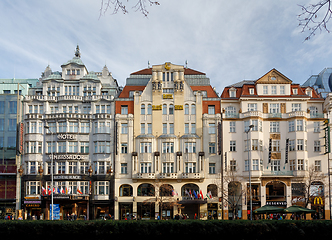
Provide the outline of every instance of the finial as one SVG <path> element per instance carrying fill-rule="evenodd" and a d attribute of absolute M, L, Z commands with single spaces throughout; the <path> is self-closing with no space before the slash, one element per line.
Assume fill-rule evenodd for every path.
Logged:
<path fill-rule="evenodd" d="M 80 58 L 81 56 L 80 52 L 79 45 L 77 45 L 75 53 L 75 56 Z"/>
<path fill-rule="evenodd" d="M 186 59 L 185 63 L 187 69 L 188 67 L 188 61 Z"/>
<path fill-rule="evenodd" d="M 150 61 L 148 61 L 148 68 L 150 68 Z"/>

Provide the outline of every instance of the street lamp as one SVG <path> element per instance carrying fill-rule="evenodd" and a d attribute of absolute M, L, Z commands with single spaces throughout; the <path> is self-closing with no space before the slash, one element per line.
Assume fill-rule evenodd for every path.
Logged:
<path fill-rule="evenodd" d="M 251 149 L 251 145 L 249 141 L 249 134 L 250 130 L 255 126 L 253 125 L 249 125 L 248 129 L 245 131 L 247 135 L 247 140 L 248 152 L 248 156 L 249 172 L 249 187 L 250 203 L 250 219 L 252 222 L 252 197 L 251 180 L 251 162 L 250 155 Z"/>
<path fill-rule="evenodd" d="M 55 219 L 54 218 L 54 214 L 53 213 L 54 209 L 53 200 L 53 132 L 51 131 L 49 126 L 47 125 L 45 125 L 44 128 L 49 130 L 48 131 L 52 134 L 51 143 L 51 169 L 50 167 L 51 171 L 51 204 L 52 208 L 51 213 L 51 220 Z"/>

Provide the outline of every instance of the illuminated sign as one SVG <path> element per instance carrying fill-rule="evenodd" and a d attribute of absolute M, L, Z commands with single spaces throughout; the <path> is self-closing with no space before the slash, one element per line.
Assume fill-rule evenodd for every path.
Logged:
<path fill-rule="evenodd" d="M 183 105 L 175 105 L 174 108 L 176 110 L 183 110 Z"/>
<path fill-rule="evenodd" d="M 173 99 L 173 94 L 163 94 L 163 99 Z"/>
<path fill-rule="evenodd" d="M 59 140 L 76 140 L 76 135 L 70 134 L 58 134 L 57 137 Z"/>
<path fill-rule="evenodd" d="M 152 105 L 152 110 L 162 110 L 162 105 Z"/>
<path fill-rule="evenodd" d="M 51 161 L 53 156 L 53 160 L 83 160 L 88 159 L 88 155 L 84 155 L 74 154 L 71 155 L 67 154 L 60 155 L 62 154 L 57 155 L 59 154 L 49 154 L 49 158 Z"/>

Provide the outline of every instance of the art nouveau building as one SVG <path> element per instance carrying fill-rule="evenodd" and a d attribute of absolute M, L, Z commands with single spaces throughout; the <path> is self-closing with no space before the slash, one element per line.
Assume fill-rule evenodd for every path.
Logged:
<path fill-rule="evenodd" d="M 203 219 L 220 217 L 219 195 L 218 188 L 220 184 L 220 157 L 217 153 L 218 135 L 217 127 L 221 120 L 220 107 L 220 99 L 211 86 L 209 78 L 203 73 L 183 66 L 166 63 L 132 73 L 127 79 L 125 87 L 115 102 L 116 145 L 115 158 L 114 213 L 115 219 L 142 218 L 153 219 L 159 217 L 166 219 L 172 218 L 177 214 L 187 214 L 191 218 L 197 217 Z"/>
<path fill-rule="evenodd" d="M 23 181 L 22 187 L 23 205 L 25 217 L 34 216 L 38 218 L 49 219 L 50 194 L 48 190 L 52 191 L 51 180 L 51 161 L 53 158 L 54 184 L 54 204 L 60 204 L 60 219 L 64 218 L 68 214 L 74 213 L 79 217 L 85 217 L 94 219 L 109 213 L 112 206 L 113 196 L 110 189 L 113 184 L 111 175 L 114 158 L 113 154 L 114 100 L 118 93 L 118 87 L 117 82 L 105 66 L 101 72 L 89 72 L 80 57 L 78 46 L 75 55 L 71 60 L 61 65 L 61 72 L 53 72 L 49 66 L 45 70 L 36 87 L 30 89 L 29 93 L 24 100 L 24 116 L 23 114 L 25 132 L 24 139 L 24 153 L 20 170 Z"/>
<path fill-rule="evenodd" d="M 231 175 L 239 184 L 233 194 L 242 199 L 238 204 L 233 204 L 229 195 L 226 208 L 230 216 L 234 214 L 242 218 L 247 218 L 247 212 L 250 208 L 249 193 L 249 170 L 251 170 L 252 198 L 253 209 L 266 205 L 270 205 L 282 207 L 288 207 L 292 205 L 305 205 L 306 200 L 310 200 L 308 207 L 316 209 L 320 217 L 329 218 L 329 191 L 327 174 L 328 170 L 328 157 L 325 153 L 324 128 L 324 120 L 328 117 L 324 113 L 324 99 L 319 96 L 312 87 L 302 87 L 298 84 L 294 84 L 291 80 L 275 69 L 273 69 L 257 80 L 239 82 L 225 88 L 221 96 L 223 136 L 224 165 L 225 175 Z M 310 192 L 306 191 L 304 187 L 311 184 Z"/>

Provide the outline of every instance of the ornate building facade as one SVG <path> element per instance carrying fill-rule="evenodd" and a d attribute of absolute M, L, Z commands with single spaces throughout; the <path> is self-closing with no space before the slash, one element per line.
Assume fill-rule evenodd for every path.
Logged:
<path fill-rule="evenodd" d="M 21 190 L 23 202 L 24 218 L 50 219 L 51 192 L 53 192 L 54 204 L 59 204 L 60 210 L 59 215 L 61 219 L 66 219 L 67 214 L 74 214 L 79 218 L 96 219 L 109 214 L 112 209 L 113 196 L 111 191 L 113 184 L 112 176 L 114 157 L 113 153 L 114 105 L 114 98 L 118 93 L 118 84 L 105 65 L 102 72 L 89 72 L 81 59 L 79 48 L 77 47 L 75 55 L 71 60 L 61 65 L 61 72 L 53 72 L 49 66 L 45 70 L 36 86 L 30 89 L 29 94 L 25 97 L 23 118 L 25 131 L 24 140 L 24 153 L 21 164 L 22 186 Z M 54 187 L 51 186 L 51 172 L 53 168 Z M 53 167 L 51 163 L 53 159 Z"/>
<path fill-rule="evenodd" d="M 187 214 L 191 219 L 196 218 L 204 219 L 220 217 L 218 187 L 220 183 L 220 157 L 217 153 L 218 135 L 217 127 L 221 120 L 220 107 L 220 99 L 211 86 L 209 80 L 204 73 L 178 65 L 166 63 L 132 73 L 127 79 L 125 87 L 115 102 L 116 139 L 115 176 L 114 196 L 115 201 L 114 212 L 115 219 L 153 219 L 157 218 L 170 219 L 179 214 Z"/>
<path fill-rule="evenodd" d="M 294 205 L 306 206 L 316 210 L 320 218 L 329 218 L 329 211 L 328 157 L 325 153 L 324 138 L 325 134 L 324 127 L 324 121 L 327 117 L 324 110 L 324 100 L 312 87 L 302 87 L 298 84 L 294 84 L 291 80 L 275 69 L 273 69 L 257 80 L 239 82 L 225 88 L 221 96 L 221 106 L 223 114 L 223 135 L 226 175 L 231 176 L 234 182 L 239 184 L 225 186 L 230 190 L 234 189 L 225 200 L 228 204 L 228 211 L 231 217 L 236 216 L 246 218 L 250 208 L 249 181 L 249 171 L 251 175 L 252 195 L 253 210 L 265 205 L 279 206 L 284 208 Z M 236 205 L 233 200 L 238 201 Z"/>

